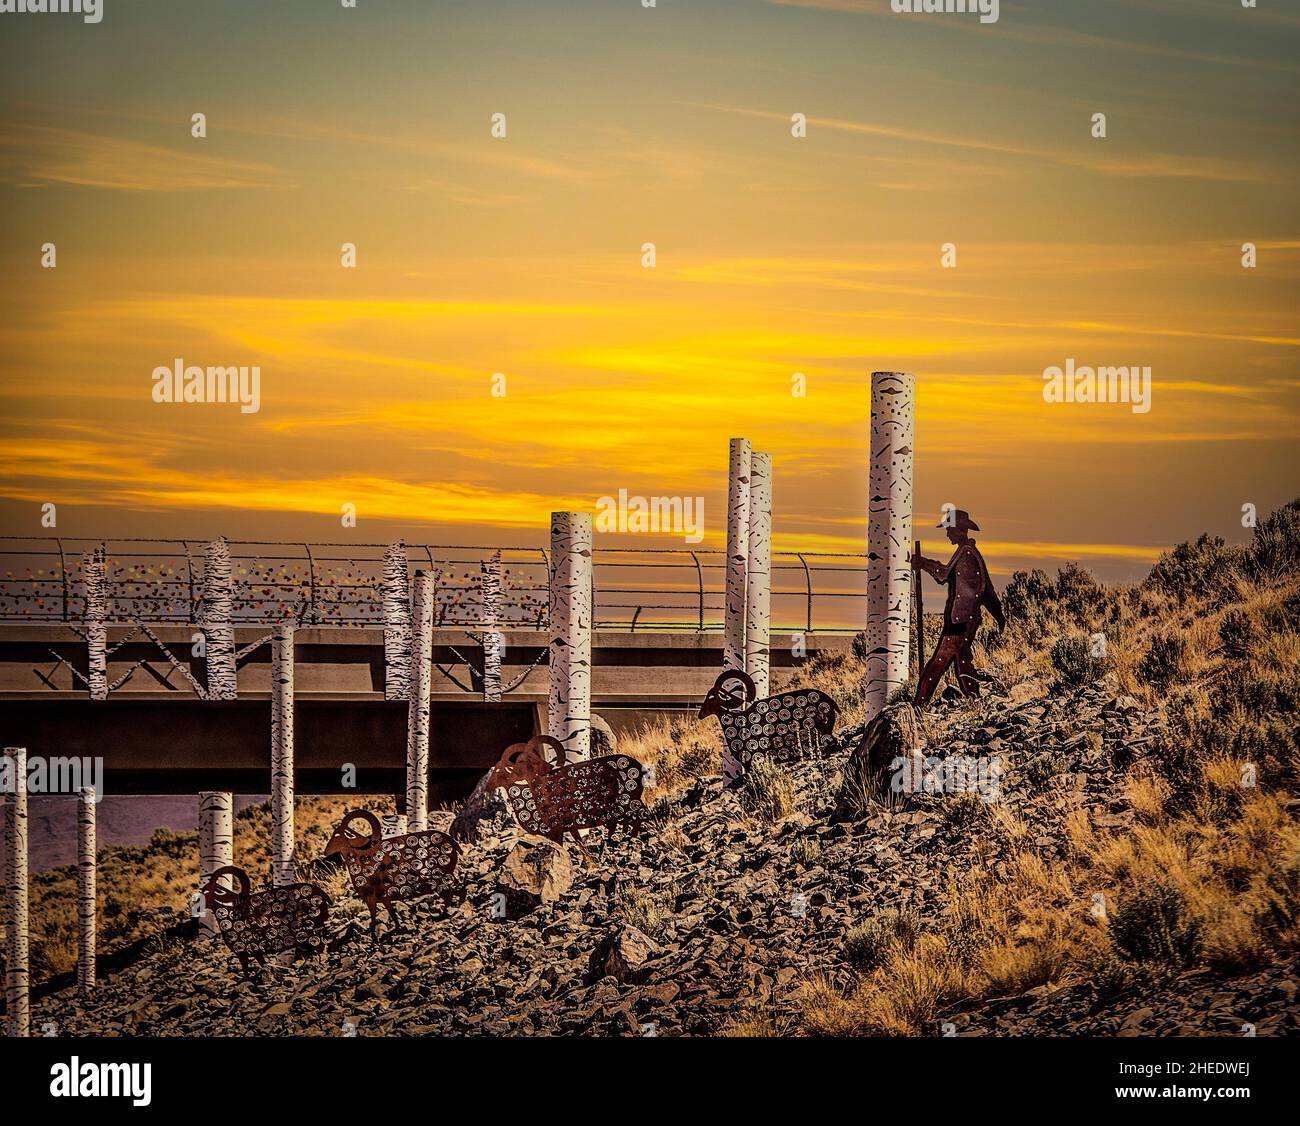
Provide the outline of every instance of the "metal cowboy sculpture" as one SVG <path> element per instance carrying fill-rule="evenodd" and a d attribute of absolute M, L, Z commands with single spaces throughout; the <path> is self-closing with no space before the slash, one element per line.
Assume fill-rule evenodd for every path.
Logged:
<path fill-rule="evenodd" d="M 914 555 L 913 565 L 948 587 L 942 636 L 934 653 L 921 673 L 914 700 L 916 706 L 923 707 L 929 702 L 941 678 L 950 665 L 954 665 L 958 684 L 963 694 L 970 697 L 979 696 L 979 681 L 974 669 L 972 654 L 973 641 L 981 620 L 981 608 L 987 608 L 1001 629 L 1005 628 L 1005 620 L 1000 602 L 991 582 L 985 561 L 968 532 L 981 530 L 965 510 L 955 510 L 952 524 L 940 523 L 957 549 L 947 564 Z"/>

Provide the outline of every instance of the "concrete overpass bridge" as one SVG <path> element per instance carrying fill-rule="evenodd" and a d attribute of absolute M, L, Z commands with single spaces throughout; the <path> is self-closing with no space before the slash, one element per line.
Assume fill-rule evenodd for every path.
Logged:
<path fill-rule="evenodd" d="M 84 555 L 101 541 L 0 540 L 0 728 L 4 744 L 26 746 L 32 755 L 104 758 L 106 793 L 268 792 L 271 717 L 271 624 L 294 618 L 296 782 L 299 793 L 404 793 L 408 704 L 386 696 L 383 554 L 389 545 L 229 544 L 234 569 L 230 615 L 238 652 L 237 699 L 202 700 L 193 687 L 206 679 L 205 658 L 192 655 L 204 612 L 202 543 L 135 541 L 105 544 L 108 597 L 103 613 L 107 699 L 91 699 Z M 546 605 L 549 559 L 543 549 L 428 546 L 405 546 L 407 567 L 432 570 L 438 580 L 430 748 L 430 801 L 459 797 L 508 745 L 545 730 L 548 687 Z M 721 622 L 725 563 L 720 552 L 597 549 L 595 565 L 592 707 L 620 733 L 660 714 L 695 710 L 723 665 Z M 865 557 L 799 554 L 774 558 L 772 685 L 779 688 L 805 659 L 845 650 L 864 609 Z M 500 550 L 508 597 L 499 631 L 504 641 L 501 702 L 483 701 L 480 568 Z"/>

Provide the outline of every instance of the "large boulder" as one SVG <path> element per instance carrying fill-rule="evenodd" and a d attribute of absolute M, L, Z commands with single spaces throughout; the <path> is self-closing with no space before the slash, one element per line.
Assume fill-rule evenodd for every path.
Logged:
<path fill-rule="evenodd" d="M 525 835 L 512 847 L 498 872 L 496 890 L 504 896 L 508 916 L 513 918 L 531 912 L 543 904 L 554 903 L 568 891 L 574 880 L 573 866 L 564 847 L 544 838 Z"/>
<path fill-rule="evenodd" d="M 850 754 L 843 771 L 841 787 L 831 821 L 853 821 L 869 815 L 874 803 L 891 804 L 896 799 L 891 787 L 892 765 L 898 758 L 907 758 L 921 750 L 923 741 L 917 712 L 909 703 L 898 703 L 887 707 L 868 724 L 857 745 Z"/>
<path fill-rule="evenodd" d="M 598 942 L 589 959 L 589 980 L 594 982 L 611 975 L 620 982 L 639 982 L 644 977 L 646 965 L 661 952 L 655 942 L 637 928 L 630 926 L 622 926 L 608 933 Z"/>
<path fill-rule="evenodd" d="M 618 746 L 618 740 L 609 723 L 602 717 L 593 713 L 590 718 L 590 753 L 593 758 L 617 754 Z"/>

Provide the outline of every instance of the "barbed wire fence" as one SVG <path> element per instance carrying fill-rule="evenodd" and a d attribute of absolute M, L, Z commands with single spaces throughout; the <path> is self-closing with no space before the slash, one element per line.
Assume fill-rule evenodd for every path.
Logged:
<path fill-rule="evenodd" d="M 50 537 L 0 537 L 0 623 L 82 623 L 87 617 L 87 596 L 103 605 L 92 617 L 109 625 L 197 624 L 203 616 L 208 541 Z M 384 627 L 385 555 L 392 544 L 303 543 L 230 540 L 230 622 L 237 626 L 261 626 L 292 618 L 302 627 Z M 725 553 L 718 550 L 597 548 L 594 553 L 595 628 L 602 630 L 700 632 L 721 631 L 725 596 Z M 418 569 L 432 572 L 435 588 L 434 625 L 444 629 L 546 630 L 550 563 L 546 549 L 484 545 L 408 544 L 404 546 L 408 578 Z M 773 552 L 773 629 L 782 632 L 855 633 L 865 604 L 866 553 Z M 496 612 L 484 612 L 483 563 L 500 553 L 500 592 Z"/>

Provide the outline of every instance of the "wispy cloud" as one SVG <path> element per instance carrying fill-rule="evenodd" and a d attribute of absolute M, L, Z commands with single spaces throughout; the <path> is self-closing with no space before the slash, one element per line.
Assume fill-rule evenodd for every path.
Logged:
<path fill-rule="evenodd" d="M 1026 21 L 1041 20 L 1042 8 L 1024 8 L 1003 3 L 999 22 L 988 24 L 979 22 L 977 18 L 947 18 L 941 13 L 920 13 L 910 22 L 913 27 L 942 32 L 971 33 L 1047 47 L 1074 48 L 1092 48 L 1193 62 L 1230 66 L 1248 66 L 1288 73 L 1293 67 L 1284 61 L 1182 47 L 1166 41 L 1158 42 L 1148 38 L 1122 38 L 1085 32 L 1048 23 Z M 888 0 L 766 0 L 773 5 L 877 17 L 908 18 L 915 14 L 894 13 Z M 1212 12 L 1205 8 L 1190 9 L 1183 6 L 1183 0 L 1176 0 L 1177 5 L 1156 3 L 1144 5 L 1170 14 L 1208 16 Z M 1264 17 L 1261 22 L 1292 29 L 1299 26 L 1292 16 Z"/>
<path fill-rule="evenodd" d="M 1107 176 L 1130 178 L 1174 178 L 1267 184 L 1290 183 L 1285 171 L 1247 165 L 1239 161 L 1217 157 L 1166 153 L 1151 153 L 1138 156 L 1114 155 L 1088 156 L 1076 151 L 1038 147 L 994 139 L 947 134 L 915 128 L 846 119 L 809 116 L 810 126 L 907 142 L 1038 160 L 1081 169 Z M 716 103 L 699 103 L 698 108 L 774 121 L 789 122 L 789 114 Z"/>
<path fill-rule="evenodd" d="M 47 126 L 9 123 L 0 125 L 0 180 L 15 186 L 32 187 L 57 184 L 102 188 L 133 192 L 167 192 L 240 188 L 275 188 L 289 186 L 277 169 L 259 162 L 214 157 L 198 151 L 170 148 L 122 137 Z"/>

